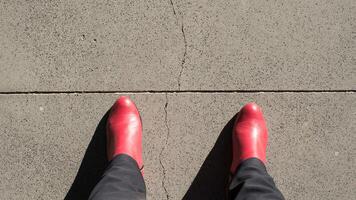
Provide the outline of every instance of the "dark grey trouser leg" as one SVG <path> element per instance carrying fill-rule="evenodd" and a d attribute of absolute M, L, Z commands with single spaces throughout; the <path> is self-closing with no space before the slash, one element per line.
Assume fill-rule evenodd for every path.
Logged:
<path fill-rule="evenodd" d="M 229 187 L 229 199 L 232 200 L 284 200 L 284 198 L 280 191 L 277 188 L 271 176 L 267 172 L 265 166 L 259 159 L 255 158 L 251 158 L 244 161 L 240 164 L 235 175 L 234 176 L 231 183 Z"/>
<path fill-rule="evenodd" d="M 89 200 L 146 200 L 146 189 L 143 177 L 141 173 L 135 160 L 129 156 L 124 154 L 122 154 L 115 157 L 110 163 L 101 179 L 90 194 Z"/>

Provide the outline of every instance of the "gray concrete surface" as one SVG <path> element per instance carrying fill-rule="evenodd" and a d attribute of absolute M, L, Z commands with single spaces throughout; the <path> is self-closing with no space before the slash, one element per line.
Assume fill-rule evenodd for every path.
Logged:
<path fill-rule="evenodd" d="M 103 145 L 101 124 L 104 115 L 116 98 L 126 92 L 135 100 L 141 112 L 144 126 L 144 143 L 145 173 L 149 200 L 160 200 L 221 199 L 222 192 L 220 183 L 225 181 L 224 176 L 229 154 L 226 150 L 230 143 L 225 137 L 231 125 L 229 121 L 244 103 L 256 100 L 264 109 L 270 133 L 270 144 L 268 150 L 268 169 L 287 199 L 352 199 L 356 196 L 355 187 L 356 79 L 356 5 L 354 0 L 326 1 L 263 1 L 259 0 L 217 1 L 180 1 L 176 0 L 154 1 L 92 1 L 0 0 L 0 159 L 0 199 L 63 199 L 69 190 L 77 193 L 90 185 L 103 167 L 102 153 Z"/>
<path fill-rule="evenodd" d="M 239 1 L 193 1 L 177 3 L 177 8 L 183 21 L 187 46 L 186 60 L 181 78 L 181 89 L 204 89 L 225 90 L 244 89 L 267 90 L 340 89 L 355 89 L 356 63 L 355 57 L 356 53 L 356 3 L 352 0 L 330 1 L 286 1 L 280 0 L 276 1 L 243 0 Z"/>
<path fill-rule="evenodd" d="M 175 75 L 179 73 L 183 45 L 180 32 L 175 23 L 175 19 L 171 12 L 171 5 L 167 2 L 125 1 L 127 2 L 105 1 L 9 1 L 5 0 L 0 3 L 0 37 L 1 55 L 0 64 L 2 68 L 0 91 L 12 91 L 95 90 L 140 90 L 144 89 L 159 90 L 173 89 L 176 85 Z"/>
<path fill-rule="evenodd" d="M 287 199 L 352 199 L 355 195 L 355 142 L 356 98 L 354 93 L 328 93 L 324 94 L 316 93 L 258 93 L 254 94 L 226 93 L 205 94 L 187 93 L 185 94 L 129 94 L 137 103 L 141 112 L 144 126 L 144 140 L 145 174 L 148 190 L 148 199 L 170 199 L 181 199 L 187 191 L 223 128 L 244 103 L 254 100 L 262 106 L 268 123 L 270 138 L 268 153 L 268 169 Z M 119 94 L 84 94 L 78 95 L 59 94 L 55 95 L 0 95 L 1 129 L 0 146 L 2 165 L 0 165 L 1 199 L 63 199 L 74 179 L 85 151 L 99 121 Z"/>
<path fill-rule="evenodd" d="M 122 2 L 108 1 L 20 1 L 1 0 L 0 5 L 0 49 L 1 80 L 0 91 L 60 91 L 83 90 L 97 91 L 102 90 L 120 91 L 141 90 L 294 90 L 312 89 L 317 90 L 346 90 L 355 89 L 356 64 L 355 1 L 351 0 L 331 1 L 245 1 L 174 1 L 126 1 Z"/>
<path fill-rule="evenodd" d="M 1 133 L 0 148 L 2 164 L 0 165 L 1 195 L 0 199 L 63 199 L 71 186 L 88 145 L 100 120 L 116 99 L 117 95 L 67 95 L 0 95 L 0 113 Z M 149 189 L 148 196 L 152 199 L 164 199 L 164 192 L 161 186 L 162 173 L 159 158 L 160 152 L 164 143 L 164 136 L 166 132 L 164 120 L 165 115 L 164 108 L 166 100 L 165 95 L 130 95 L 134 100 L 139 108 L 142 116 L 144 129 L 144 150 L 146 184 Z"/>
<path fill-rule="evenodd" d="M 355 183 L 355 162 L 356 150 L 355 146 L 356 138 L 355 132 L 356 128 L 355 122 L 356 118 L 356 98 L 354 93 L 344 94 L 329 93 L 325 94 L 311 93 L 305 94 L 285 93 L 281 94 L 269 93 L 247 94 L 237 93 L 233 94 L 177 94 L 169 96 L 168 114 L 170 133 L 164 163 L 167 167 L 167 190 L 173 199 L 180 199 L 195 176 L 206 156 L 212 148 L 219 134 L 225 125 L 246 102 L 254 101 L 262 106 L 268 125 L 269 132 L 268 163 L 267 168 L 274 178 L 277 184 L 287 199 L 352 199 L 356 194 L 354 189 Z M 214 167 L 214 163 L 210 163 L 210 167 Z"/>

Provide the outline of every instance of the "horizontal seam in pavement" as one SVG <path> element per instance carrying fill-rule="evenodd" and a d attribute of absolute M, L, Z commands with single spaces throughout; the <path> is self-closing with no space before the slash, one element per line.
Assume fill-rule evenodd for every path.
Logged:
<path fill-rule="evenodd" d="M 110 91 L 106 91 L 102 90 L 104 91 L 22 91 L 4 92 L 0 92 L 0 95 L 16 95 L 39 94 L 104 94 L 127 93 L 153 93 L 151 94 L 159 93 L 157 94 L 163 93 L 161 94 L 170 93 L 351 93 L 356 92 L 356 90 L 136 90 L 138 91 L 134 90 Z"/>

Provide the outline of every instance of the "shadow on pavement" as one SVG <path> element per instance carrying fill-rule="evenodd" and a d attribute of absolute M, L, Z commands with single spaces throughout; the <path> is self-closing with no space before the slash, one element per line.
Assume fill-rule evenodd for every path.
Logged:
<path fill-rule="evenodd" d="M 208 155 L 195 178 L 190 187 L 182 199 L 185 200 L 216 199 L 227 199 L 227 187 L 229 179 L 232 153 L 231 136 L 233 126 L 236 116 L 234 116 L 225 126 L 221 132 L 214 146 Z M 88 146 L 81 164 L 75 179 L 64 200 L 85 200 L 89 198 L 90 193 L 100 179 L 108 163 L 106 156 L 106 123 L 109 112 L 107 112 L 100 121 Z"/>
<path fill-rule="evenodd" d="M 75 179 L 64 200 L 87 200 L 92 190 L 100 179 L 104 171 L 108 164 L 106 156 L 106 123 L 108 116 L 109 112 L 107 112 L 102 118 L 99 123 L 89 144 L 86 151 Z"/>
<path fill-rule="evenodd" d="M 221 132 L 214 146 L 208 155 L 195 178 L 190 187 L 182 199 L 184 200 L 217 199 L 227 199 L 227 191 L 229 179 L 232 154 L 232 131 L 236 115 L 225 125 L 225 126 Z"/>

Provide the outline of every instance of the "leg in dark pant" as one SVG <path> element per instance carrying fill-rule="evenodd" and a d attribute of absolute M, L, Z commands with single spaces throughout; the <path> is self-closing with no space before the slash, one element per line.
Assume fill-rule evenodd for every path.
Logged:
<path fill-rule="evenodd" d="M 129 156 L 124 154 L 120 154 L 113 159 L 110 163 L 100 181 L 95 187 L 91 193 L 89 200 L 142 200 L 146 199 L 146 189 L 143 177 L 137 164 L 135 160 Z"/>
<path fill-rule="evenodd" d="M 267 172 L 264 164 L 260 160 L 255 158 L 251 158 L 246 160 L 241 163 L 237 169 L 237 171 L 233 178 L 229 188 L 229 199 L 234 200 L 284 200 L 284 198 L 280 191 L 277 188 L 271 176 Z"/>

